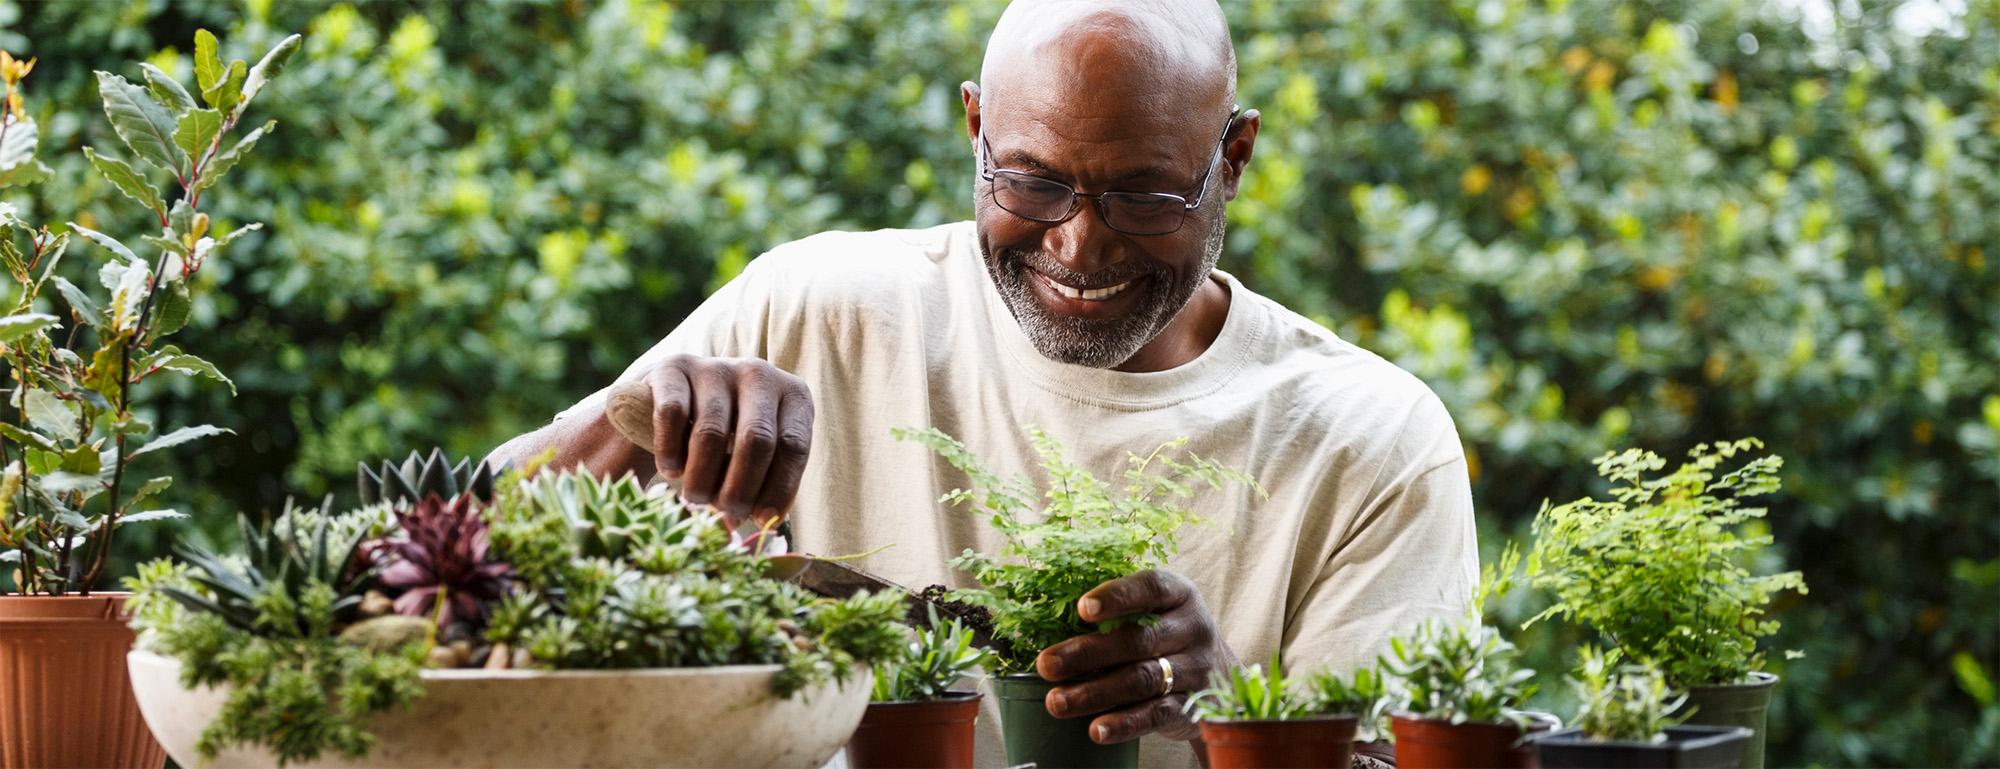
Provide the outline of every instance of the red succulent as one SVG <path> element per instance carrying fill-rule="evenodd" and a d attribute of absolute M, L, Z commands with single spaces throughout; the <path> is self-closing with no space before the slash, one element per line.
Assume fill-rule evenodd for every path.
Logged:
<path fill-rule="evenodd" d="M 368 545 L 369 558 L 381 565 L 381 583 L 392 592 L 400 591 L 392 605 L 397 614 L 427 617 L 438 611 L 439 593 L 443 591 L 445 598 L 439 622 L 441 628 L 455 622 L 477 622 L 484 615 L 486 602 L 501 599 L 509 590 L 510 565 L 489 560 L 489 526 L 479 509 L 479 502 L 470 494 L 461 494 L 446 501 L 433 493 L 410 507 L 396 509 L 397 531 Z"/>

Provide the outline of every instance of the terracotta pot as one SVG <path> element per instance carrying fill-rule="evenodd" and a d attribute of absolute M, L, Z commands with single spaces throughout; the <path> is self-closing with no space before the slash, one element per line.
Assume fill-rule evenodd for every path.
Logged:
<path fill-rule="evenodd" d="M 88 597 L 0 596 L 0 767 L 144 767 L 154 769 L 164 766 L 166 755 L 145 728 L 123 661 L 134 640 L 134 632 L 126 626 L 125 593 L 94 593 Z"/>
<path fill-rule="evenodd" d="M 1534 747 L 1525 735 L 1554 729 L 1553 721 L 1532 720 L 1525 732 L 1511 723 L 1482 722 L 1452 723 L 1446 719 L 1397 714 L 1391 718 L 1396 747 L 1397 766 L 1401 769 L 1536 769 Z"/>
<path fill-rule="evenodd" d="M 1750 737 L 1750 730 L 1742 727 L 1673 726 L 1665 728 L 1666 740 L 1659 743 L 1632 741 L 1597 741 L 1583 736 L 1580 729 L 1571 728 L 1537 736 L 1534 741 L 1541 769 L 1738 769 L 1743 754 L 1741 744 Z"/>
<path fill-rule="evenodd" d="M 782 669 L 777 664 L 700 668 L 558 671 L 500 670 L 432 670 L 423 672 L 425 693 L 407 710 L 375 715 L 368 725 L 378 742 L 363 761 L 344 761 L 335 752 L 287 766 L 299 769 L 318 767 L 821 767 L 845 744 L 865 710 L 872 683 L 871 671 L 861 667 L 842 685 L 830 681 L 781 700 L 770 696 L 771 681 Z M 276 758 L 260 746 L 239 746 L 221 751 L 212 764 L 200 759 L 193 746 L 229 696 L 226 688 L 182 688 L 179 661 L 137 649 L 128 655 L 134 689 L 149 726 L 179 764 L 204 769 L 277 766 Z"/>
<path fill-rule="evenodd" d="M 996 676 L 991 682 L 1000 705 L 1002 727 L 1008 766 L 1032 763 L 1044 769 L 1130 769 L 1138 763 L 1139 739 L 1109 745 L 1098 745 L 1088 734 L 1091 717 L 1059 719 L 1049 714 L 1045 705 L 1047 693 L 1056 686 L 1033 673 Z"/>
<path fill-rule="evenodd" d="M 1354 739 L 1359 719 L 1354 715 L 1335 715 L 1291 720 L 1202 720 L 1199 725 L 1210 769 L 1263 769 L 1277 767 L 1292 767 L 1316 769 L 1346 769 L 1351 765 Z"/>
<path fill-rule="evenodd" d="M 1690 687 L 1685 701 L 1675 714 L 1693 711 L 1686 723 L 1692 725 L 1745 727 L 1752 731 L 1752 735 L 1741 743 L 1743 769 L 1762 769 L 1764 765 L 1766 722 L 1770 702 L 1778 677 L 1772 673 L 1754 672 L 1750 682 L 1738 684 Z"/>
<path fill-rule="evenodd" d="M 917 769 L 923 767 L 946 769 L 972 769 L 974 760 L 975 725 L 981 694 L 955 691 L 938 700 L 870 704 L 845 749 L 846 764 L 854 769 Z"/>

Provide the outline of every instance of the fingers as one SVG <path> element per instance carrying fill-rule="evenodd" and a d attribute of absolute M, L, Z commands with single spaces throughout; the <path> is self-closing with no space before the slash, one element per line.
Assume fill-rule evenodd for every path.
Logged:
<path fill-rule="evenodd" d="M 801 381 L 793 380 L 780 397 L 776 451 L 752 513 L 762 524 L 787 512 L 796 498 L 809 455 L 815 413 L 809 388 Z"/>
<path fill-rule="evenodd" d="M 1183 711 L 1187 694 L 1175 694 L 1167 696 L 1156 697 L 1129 708 L 1100 716 L 1092 721 L 1089 732 L 1092 740 L 1100 744 L 1112 744 L 1138 738 L 1148 733 L 1157 732 L 1168 739 L 1187 740 L 1198 736 L 1200 730 Z"/>
<path fill-rule="evenodd" d="M 714 506 L 732 528 L 754 515 L 763 523 L 783 515 L 796 497 L 809 453 L 814 415 L 810 391 L 800 379 L 762 360 L 700 358 L 674 355 L 647 376 L 653 392 L 653 443 L 658 470 L 669 479 L 678 481 L 681 497 L 690 504 Z"/>
<path fill-rule="evenodd" d="M 1102 622 L 1124 616 L 1149 613 L 1165 613 L 1195 598 L 1199 591 L 1185 577 L 1165 571 L 1145 570 L 1127 576 L 1107 581 L 1088 592 L 1078 602 L 1078 610 L 1083 621 Z"/>
<path fill-rule="evenodd" d="M 1171 692 L 1167 686 L 1164 669 L 1155 657 L 1123 666 L 1101 677 L 1052 689 L 1045 699 L 1045 706 L 1051 715 L 1060 718 L 1072 718 L 1102 714 L 1159 698 L 1168 693 L 1184 693 L 1198 689 L 1207 678 L 1206 667 L 1195 654 L 1164 655 L 1174 671 Z"/>
<path fill-rule="evenodd" d="M 1205 647 L 1214 640 L 1214 625 L 1193 612 L 1171 612 L 1160 617 L 1158 622 L 1151 626 L 1132 624 L 1104 633 L 1092 633 L 1067 639 L 1041 651 L 1036 660 L 1036 672 L 1048 681 L 1060 681 L 1111 668 Z M 1206 670 L 1196 671 L 1183 667 L 1175 667 L 1176 680 L 1181 682 L 1206 680 Z M 1156 686 L 1151 692 L 1157 694 L 1159 690 Z"/>

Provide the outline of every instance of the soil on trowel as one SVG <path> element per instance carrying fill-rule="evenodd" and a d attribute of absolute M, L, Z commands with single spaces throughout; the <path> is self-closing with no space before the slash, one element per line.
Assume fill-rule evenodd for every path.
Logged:
<path fill-rule="evenodd" d="M 950 590 L 943 585 L 933 584 L 920 591 L 920 596 L 927 601 L 935 603 L 940 612 L 956 616 L 967 626 L 977 630 L 991 638 L 994 630 L 993 620 L 990 611 L 984 607 L 975 606 L 962 601 L 944 599 Z M 908 624 L 919 627 L 925 624 L 922 608 L 914 605 L 909 608 Z"/>

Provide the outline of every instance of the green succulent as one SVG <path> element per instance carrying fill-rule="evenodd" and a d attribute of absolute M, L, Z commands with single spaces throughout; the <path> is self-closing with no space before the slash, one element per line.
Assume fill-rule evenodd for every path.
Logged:
<path fill-rule="evenodd" d="M 527 503 L 546 512 L 559 514 L 569 528 L 578 555 L 588 558 L 630 559 L 661 547 L 690 554 L 694 549 L 672 546 L 689 543 L 714 526 L 707 526 L 670 495 L 649 495 L 631 474 L 608 482 L 586 473 L 545 474 L 526 483 Z M 676 563 L 647 571 L 661 572 L 675 570 L 688 564 Z"/>
<path fill-rule="evenodd" d="M 1394 657 L 1385 664 L 1401 686 L 1399 699 L 1405 710 L 1418 716 L 1446 719 L 1452 723 L 1481 722 L 1507 722 L 1525 729 L 1530 717 L 1520 709 L 1537 688 L 1530 681 L 1535 671 L 1515 665 L 1516 649 L 1493 628 L 1468 621 L 1453 622 L 1428 621 L 1410 635 L 1391 639 Z"/>
<path fill-rule="evenodd" d="M 1605 653 L 1585 646 L 1577 669 L 1570 680 L 1580 700 L 1575 723 L 1591 740 L 1613 740 L 1658 743 L 1666 740 L 1665 727 L 1677 725 L 1687 718 L 1669 715 L 1685 702 L 1687 694 L 1671 690 L 1660 667 L 1649 661 L 1636 664 L 1621 664 L 1621 654 L 1614 649 Z"/>
<path fill-rule="evenodd" d="M 940 620 L 935 606 L 928 606 L 930 624 L 904 652 L 876 665 L 871 702 L 904 702 L 937 700 L 947 695 L 952 684 L 976 669 L 989 665 L 995 655 L 991 649 L 972 645 L 974 632 L 955 617 L 948 623 Z"/>
<path fill-rule="evenodd" d="M 492 466 L 484 462 L 474 465 L 469 458 L 461 458 L 453 465 L 441 449 L 435 448 L 426 458 L 414 451 L 399 465 L 386 460 L 381 463 L 379 471 L 370 469 L 365 462 L 359 465 L 358 483 L 359 498 L 365 507 L 383 503 L 396 504 L 412 504 L 434 494 L 447 500 L 468 492 L 483 503 L 489 503 L 493 496 L 495 473 Z"/>
<path fill-rule="evenodd" d="M 159 587 L 162 593 L 193 610 L 213 614 L 240 630 L 253 633 L 308 631 L 302 620 L 298 628 L 263 627 L 266 608 L 272 605 L 304 606 L 307 590 L 317 584 L 331 589 L 335 597 L 328 612 L 338 620 L 349 614 L 360 602 L 358 591 L 365 572 L 355 568 L 355 556 L 362 538 L 357 534 L 333 538 L 336 517 L 327 510 L 301 511 L 291 509 L 289 501 L 280 522 L 306 511 L 318 519 L 308 538 L 301 527 L 255 524 L 246 516 L 239 515 L 238 521 L 246 554 L 244 558 L 224 557 L 196 547 L 183 548 L 179 554 L 192 568 L 186 576 L 207 590 L 212 597 L 170 586 Z"/>
<path fill-rule="evenodd" d="M 1268 672 L 1258 664 L 1232 666 L 1227 672 L 1218 671 L 1212 675 L 1209 687 L 1192 695 L 1183 709 L 1195 714 L 1196 720 L 1239 720 L 1262 721 L 1293 720 L 1321 715 L 1306 698 L 1301 696 L 1296 682 L 1283 676 L 1279 654 L 1274 651 L 1269 662 Z"/>

